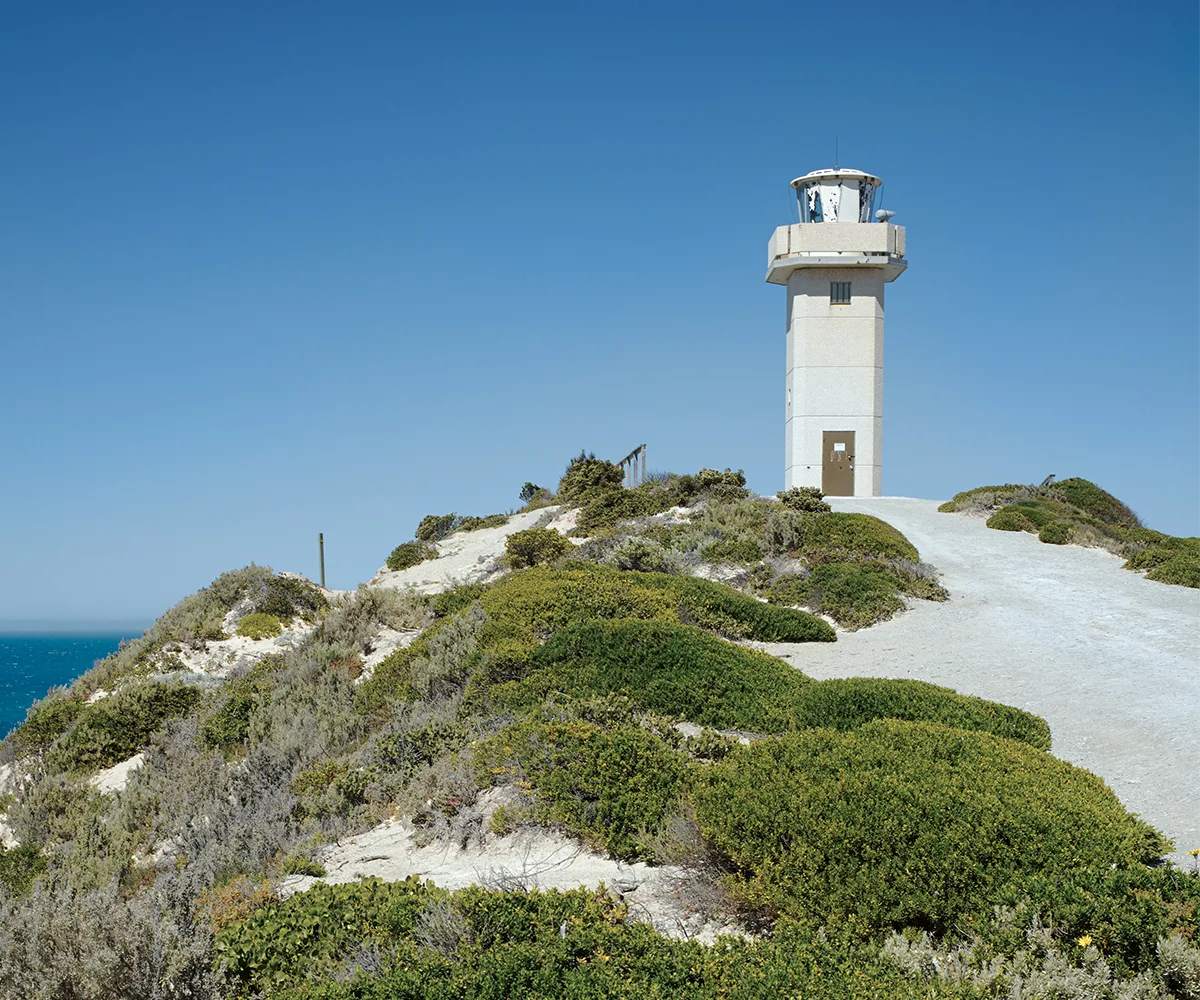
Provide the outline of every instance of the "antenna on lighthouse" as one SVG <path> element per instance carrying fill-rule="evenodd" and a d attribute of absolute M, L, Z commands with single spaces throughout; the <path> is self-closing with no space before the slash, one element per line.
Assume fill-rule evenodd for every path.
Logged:
<path fill-rule="evenodd" d="M 835 135 L 835 169 L 838 169 L 840 165 L 839 146 L 839 137 Z"/>

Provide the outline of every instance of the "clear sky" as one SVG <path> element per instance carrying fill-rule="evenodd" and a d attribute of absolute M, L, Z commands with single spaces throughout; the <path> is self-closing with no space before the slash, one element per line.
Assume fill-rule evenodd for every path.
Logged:
<path fill-rule="evenodd" d="M 795 217 L 790 178 L 840 162 L 884 177 L 884 203 L 908 229 L 909 270 L 888 288 L 884 492 L 934 498 L 986 483 L 1084 475 L 1117 494 L 1162 531 L 1198 534 L 1197 7 L 1195 2 L 830 5 L 645 4 L 119 3 L 9 4 L 0 36 L 0 471 L 0 619 L 149 618 L 226 569 L 252 562 L 316 575 L 316 532 L 325 532 L 330 585 L 347 588 L 367 579 L 426 512 L 508 510 L 527 478 L 551 486 L 581 447 L 614 459 L 646 441 L 652 470 L 741 467 L 759 493 L 783 488 L 784 290 L 763 283 L 769 234 Z"/>

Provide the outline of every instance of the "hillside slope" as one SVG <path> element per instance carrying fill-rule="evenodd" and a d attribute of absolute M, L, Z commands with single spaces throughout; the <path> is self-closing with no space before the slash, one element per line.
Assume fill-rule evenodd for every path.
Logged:
<path fill-rule="evenodd" d="M 987 530 L 982 519 L 937 513 L 938 502 L 903 498 L 828 499 L 836 510 L 871 514 L 887 521 L 904 533 L 943 574 L 942 581 L 953 597 L 946 606 L 915 602 L 907 613 L 873 628 L 841 635 L 837 646 L 769 644 L 763 647 L 817 678 L 866 676 L 920 679 L 1023 708 L 1046 719 L 1052 729 L 1054 755 L 1101 775 L 1129 808 L 1176 840 L 1176 863 L 1190 862 L 1185 852 L 1200 846 L 1200 798 L 1193 778 L 1200 773 L 1200 744 L 1195 737 L 1200 708 L 1200 591 L 1156 583 L 1120 569 L 1121 559 L 1103 550 L 1041 544 L 1033 534 Z"/>

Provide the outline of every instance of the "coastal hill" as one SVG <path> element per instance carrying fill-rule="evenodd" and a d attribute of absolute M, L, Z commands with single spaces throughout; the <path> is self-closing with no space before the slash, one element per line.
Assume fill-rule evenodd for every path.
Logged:
<path fill-rule="evenodd" d="M 257 565 L 229 572 L 164 614 L 147 633 L 37 704 L 0 748 L 0 996 L 589 997 L 1200 997 L 1200 812 L 1189 780 L 1200 764 L 1192 732 L 1200 693 L 1192 641 L 1200 614 L 1200 542 L 1151 532 L 1120 502 L 1089 482 L 978 488 L 945 503 L 895 498 L 837 499 L 804 489 L 758 498 L 732 470 L 658 476 L 628 489 L 617 466 L 581 453 L 552 490 L 525 483 L 522 510 L 485 516 L 429 515 L 391 553 L 370 584 L 342 593 Z"/>

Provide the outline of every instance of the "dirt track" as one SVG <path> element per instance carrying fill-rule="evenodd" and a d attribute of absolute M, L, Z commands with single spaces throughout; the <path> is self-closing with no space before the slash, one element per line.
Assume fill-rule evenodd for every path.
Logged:
<path fill-rule="evenodd" d="M 814 677 L 877 676 L 916 678 L 1024 708 L 1044 717 L 1052 728 L 1054 754 L 1101 776 L 1128 807 L 1175 839 L 1177 863 L 1192 866 L 1185 852 L 1200 847 L 1200 591 L 1154 583 L 1121 568 L 1121 560 L 1101 550 L 1043 544 L 1030 534 L 989 530 L 980 518 L 936 513 L 938 502 L 902 498 L 832 499 L 835 509 L 873 514 L 895 525 L 919 548 L 922 558 L 938 567 L 952 596 L 948 605 L 921 602 L 889 623 L 840 636 L 836 644 L 767 644 L 763 646 Z"/>

